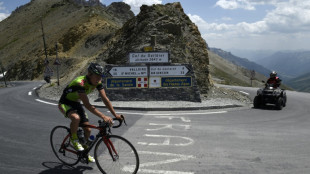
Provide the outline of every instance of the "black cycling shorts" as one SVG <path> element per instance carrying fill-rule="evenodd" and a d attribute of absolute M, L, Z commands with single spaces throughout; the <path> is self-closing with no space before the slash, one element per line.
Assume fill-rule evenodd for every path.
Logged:
<path fill-rule="evenodd" d="M 84 123 L 89 121 L 88 116 L 83 107 L 80 103 L 76 102 L 68 104 L 65 104 L 59 103 L 58 108 L 59 106 L 59 109 L 67 119 L 68 117 L 68 113 L 72 111 L 76 112 L 80 117 L 80 126 Z"/>

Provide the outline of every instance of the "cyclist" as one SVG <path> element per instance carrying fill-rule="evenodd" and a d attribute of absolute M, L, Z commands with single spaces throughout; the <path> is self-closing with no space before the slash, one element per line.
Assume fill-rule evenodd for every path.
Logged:
<path fill-rule="evenodd" d="M 70 140 L 74 147 L 78 151 L 82 151 L 88 146 L 84 145 L 85 146 L 81 145 L 78 139 L 77 132 L 79 126 L 85 125 L 89 124 L 88 116 L 82 106 L 81 100 L 83 104 L 90 112 L 99 117 L 109 124 L 112 124 L 113 119 L 105 115 L 98 110 L 92 105 L 90 103 L 87 94 L 92 93 L 96 87 L 103 101 L 103 102 L 110 111 L 116 118 L 121 119 L 121 116 L 115 113 L 114 109 L 111 103 L 107 97 L 102 83 L 102 77 L 104 73 L 103 67 L 96 63 L 91 63 L 88 68 L 88 73 L 86 76 L 82 76 L 78 77 L 71 82 L 64 90 L 59 102 L 58 106 L 60 110 L 64 115 L 66 117 L 71 119 L 70 129 L 71 131 L 71 136 Z M 85 139 L 88 140 L 92 129 L 83 127 Z M 95 160 L 92 156 L 88 155 L 89 162 L 95 162 Z"/>

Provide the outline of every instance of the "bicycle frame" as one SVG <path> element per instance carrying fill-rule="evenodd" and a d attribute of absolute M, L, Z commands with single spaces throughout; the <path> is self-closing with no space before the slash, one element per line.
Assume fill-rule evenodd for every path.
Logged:
<path fill-rule="evenodd" d="M 70 131 L 63 141 L 59 150 L 60 153 L 62 149 L 63 150 L 64 150 L 75 154 L 79 156 L 79 160 L 80 159 L 86 156 L 91 150 L 101 137 L 103 140 L 103 141 L 108 149 L 110 155 L 114 162 L 115 161 L 116 161 L 118 157 L 118 154 L 111 140 L 108 138 L 109 134 L 108 132 L 107 134 L 107 129 L 111 129 L 107 127 L 103 127 L 92 125 L 86 125 L 82 127 L 88 127 L 92 129 L 96 129 L 99 130 L 99 133 L 97 134 L 95 139 L 88 148 L 81 152 L 74 150 L 68 149 L 66 145 L 65 144 L 70 137 Z M 114 153 L 116 155 L 113 155 L 113 151 Z"/>
<path fill-rule="evenodd" d="M 81 151 L 75 150 L 70 140 L 71 136 L 71 132 L 69 127 L 63 126 L 57 126 L 52 129 L 50 136 L 50 140 L 52 147 L 53 152 L 60 161 L 67 165 L 72 166 L 77 164 L 80 162 L 88 164 L 89 162 L 89 155 L 90 151 L 94 148 L 94 156 L 96 164 L 99 170 L 103 173 L 115 173 L 115 171 L 119 171 L 119 173 L 127 173 L 136 174 L 139 169 L 139 157 L 137 151 L 131 143 L 126 139 L 120 136 L 112 134 L 110 125 L 100 120 L 98 121 L 99 125 L 97 126 L 88 124 L 80 127 L 91 129 L 96 129 L 99 131 L 95 137 L 94 141 L 87 143 L 88 147 Z M 114 119 L 120 122 L 111 128 L 116 128 L 121 126 L 122 122 L 127 125 L 124 117 L 118 120 Z M 128 170 L 128 166 L 134 166 Z"/>

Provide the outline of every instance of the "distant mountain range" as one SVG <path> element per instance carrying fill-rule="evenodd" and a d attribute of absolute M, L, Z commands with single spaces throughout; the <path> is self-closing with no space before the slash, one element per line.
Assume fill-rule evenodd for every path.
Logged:
<path fill-rule="evenodd" d="M 277 71 L 277 72 L 280 77 L 284 82 L 286 84 L 298 91 L 310 92 L 310 78 L 309 80 L 310 72 L 310 51 L 301 50 L 297 51 L 282 51 L 276 52 L 269 50 L 232 50 L 235 55 L 241 56 L 241 55 L 267 68 L 268 69 Z M 231 55 L 233 53 L 227 52 Z M 238 58 L 234 61 L 239 60 Z M 227 56 L 230 57 L 232 56 Z"/>
<path fill-rule="evenodd" d="M 262 87 L 263 85 L 262 80 L 266 80 L 266 76 L 256 72 L 254 80 L 251 80 L 251 71 L 244 67 L 241 67 L 224 58 L 209 50 L 208 52 L 209 60 L 209 67 L 211 76 L 213 81 L 218 84 L 232 85 L 235 86 L 245 86 Z"/>
<path fill-rule="evenodd" d="M 299 76 L 302 76 L 307 73 L 310 73 L 310 51 L 304 51 L 298 52 L 300 51 L 296 52 L 277 52 L 265 58 L 259 60 L 259 63 L 265 67 L 269 68 L 269 69 L 277 71 L 284 79 L 289 81 L 290 80 Z"/>

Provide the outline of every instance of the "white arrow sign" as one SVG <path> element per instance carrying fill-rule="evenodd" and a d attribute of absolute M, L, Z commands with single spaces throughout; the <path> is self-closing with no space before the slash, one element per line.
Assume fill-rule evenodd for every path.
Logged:
<path fill-rule="evenodd" d="M 110 70 L 109 71 L 110 75 L 112 75 L 114 77 L 146 77 L 147 75 L 147 66 L 132 66 L 128 67 L 114 67 Z"/>
<path fill-rule="evenodd" d="M 178 65 L 174 66 L 150 66 L 150 76 L 185 76 L 189 71 L 189 70 L 186 66 L 182 65 Z"/>

